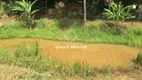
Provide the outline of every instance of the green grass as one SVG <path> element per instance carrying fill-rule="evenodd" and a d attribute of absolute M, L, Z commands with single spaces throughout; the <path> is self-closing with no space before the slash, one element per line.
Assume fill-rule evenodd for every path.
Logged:
<path fill-rule="evenodd" d="M 53 60 L 50 58 L 49 57 L 47 58 L 36 55 L 37 53 L 36 51 L 37 47 L 37 43 L 29 45 L 25 44 L 23 44 L 19 45 L 11 50 L 7 49 L 4 49 L 0 48 L 0 71 L 1 71 L 0 76 L 3 80 L 3 77 L 4 79 L 8 78 L 8 80 L 15 79 L 23 79 L 41 80 L 45 79 L 52 80 L 69 80 L 67 79 L 76 80 L 94 80 L 92 79 L 101 80 L 110 80 L 108 79 L 117 80 L 125 80 L 125 77 L 121 76 L 114 76 L 115 71 L 117 71 L 118 70 L 113 70 L 108 66 L 103 66 L 103 67 L 99 69 L 95 69 L 90 67 L 86 64 L 86 65 L 82 63 L 78 62 L 75 63 L 71 66 L 64 64 L 58 61 Z M 134 68 L 136 68 L 135 66 L 131 71 L 131 69 L 126 72 L 127 79 L 135 79 L 140 77 L 141 79 L 141 65 L 138 70 Z M 8 76 L 10 77 L 5 77 L 1 76 L 1 74 L 4 75 Z M 136 76 L 132 76 L 134 72 Z M 124 73 L 126 73 L 123 71 L 118 71 Z M 128 72 L 129 74 L 127 74 Z"/>
<path fill-rule="evenodd" d="M 48 72 L 49 73 L 53 75 L 53 77 L 55 76 L 59 77 L 58 76 L 64 77 L 62 78 L 71 77 L 69 78 L 74 77 L 75 79 L 76 75 L 78 75 L 77 77 L 84 79 L 85 78 L 90 79 L 94 76 L 94 72 L 93 68 L 88 67 L 84 67 L 80 64 L 77 65 L 80 65 L 80 69 L 79 70 L 81 69 L 81 71 L 80 71 L 76 73 L 76 72 L 78 68 L 78 66 L 72 66 L 74 67 L 67 65 L 66 65 L 58 61 L 55 61 L 50 58 L 45 58 L 34 54 L 36 54 L 37 53 L 35 49 L 37 49 L 36 46 L 37 45 L 21 44 L 23 45 L 18 45 L 17 47 L 12 50 L 2 49 L 0 49 L 0 64 L 2 65 L 6 65 L 17 66 L 21 68 L 24 68 L 33 70 L 39 73 L 39 74 L 43 73 L 45 75 L 44 73 Z M 40 75 L 36 75 L 33 77 L 40 77 Z M 7 55 L 5 54 L 8 53 Z M 40 78 L 39 80 L 41 80 Z"/>
<path fill-rule="evenodd" d="M 15 48 L 11 50 L 1 49 L 0 50 L 0 64 L 4 64 L 16 66 L 21 67 L 29 68 L 33 69 L 38 72 L 45 72 L 49 71 L 47 72 L 57 73 L 59 76 L 59 74 L 63 75 L 72 76 L 79 73 L 76 73 L 76 71 L 78 68 L 77 69 L 73 69 L 71 66 L 67 65 L 64 64 L 58 61 L 55 61 L 50 58 L 46 58 L 39 56 L 38 56 L 36 51 L 37 49 L 37 44 L 36 46 L 37 42 L 35 45 L 33 44 L 30 45 L 24 44 L 19 45 Z M 85 66 L 83 71 L 82 69 L 79 75 L 82 76 L 89 76 L 84 74 L 87 74 L 89 73 L 89 70 L 88 71 L 88 73 L 85 69 L 85 68 Z M 80 67 L 82 66 L 79 63 Z M 86 68 L 86 70 L 87 69 L 90 69 L 88 68 Z M 92 72 L 93 74 L 93 71 Z"/>
<path fill-rule="evenodd" d="M 69 21 L 72 23 L 64 23 L 57 20 L 51 20 L 41 19 L 37 21 L 37 24 L 35 29 L 30 30 L 21 22 L 15 21 L 11 21 L 7 22 L 2 26 L 0 28 L 0 39 L 19 38 L 33 38 L 52 39 L 56 40 L 73 41 L 79 41 L 89 43 L 99 43 L 120 44 L 127 45 L 129 46 L 142 47 L 142 28 L 138 28 L 134 27 L 124 28 L 117 24 L 114 24 L 110 22 L 97 20 L 95 21 L 91 21 L 85 26 L 82 25 L 80 20 L 73 21 Z M 33 73 L 32 78 L 36 78 L 33 80 L 42 80 L 40 79 L 44 77 L 40 75 L 43 74 L 44 76 L 48 76 L 45 73 L 47 72 L 51 74 L 52 74 L 52 76 L 50 80 L 58 79 L 65 80 L 69 78 L 71 79 L 82 80 L 80 79 L 87 80 L 93 80 L 91 79 L 101 80 L 116 79 L 121 80 L 121 79 L 113 77 L 112 78 L 113 73 L 115 70 L 110 69 L 109 66 L 105 66 L 100 69 L 94 69 L 88 66 L 78 62 L 76 63 L 72 66 L 66 65 L 58 61 L 55 61 L 50 58 L 44 58 L 40 56 L 37 56 L 38 52 L 38 42 L 37 42 L 33 45 L 20 45 L 16 48 L 13 50 L 0 49 L 0 63 L 1 65 L 5 65 L 16 66 L 22 68 L 30 69 L 34 70 L 37 74 Z M 99 75 L 103 75 L 102 78 L 95 77 Z M 136 70 L 136 75 L 139 74 Z M 22 74 L 18 76 L 22 77 Z M 47 80 L 50 77 L 46 77 Z M 68 24 L 73 24 L 69 26 L 68 25 Z M 122 80 L 126 80 L 124 79 L 122 78 Z"/>
<path fill-rule="evenodd" d="M 14 80 L 12 79 L 17 80 L 136 80 L 136 79 L 140 80 L 142 78 L 132 78 L 128 76 L 119 76 L 117 77 L 118 76 L 106 75 L 98 75 L 92 79 L 88 79 L 88 78 L 83 79 L 77 76 L 63 76 L 49 73 L 49 72 L 42 73 L 32 70 L 25 68 L 14 66 L 4 65 L 0 65 L 0 69 L 1 73 L 0 74 L 1 80 Z M 134 74 L 133 76 L 135 76 Z"/>
<path fill-rule="evenodd" d="M 37 22 L 37 27 L 34 29 L 30 30 L 20 22 L 9 22 L 2 26 L 0 30 L 0 39 L 13 38 L 35 38 L 52 39 L 58 40 L 73 41 L 78 41 L 90 43 L 102 43 L 117 44 L 121 44 L 125 45 L 138 47 L 142 47 L 142 28 L 131 27 L 127 28 L 121 28 L 119 25 L 115 24 L 117 25 L 104 21 L 100 21 L 88 22 L 88 25 L 86 26 L 81 25 L 81 23 L 77 21 L 71 23 L 73 24 L 68 27 L 63 28 L 59 25 L 61 24 L 59 21 L 55 20 L 52 21 L 54 22 L 47 21 L 46 19 L 42 19 L 38 21 Z M 65 23 L 64 25 L 66 25 Z M 13 23 L 15 24 L 12 24 Z"/>
<path fill-rule="evenodd" d="M 137 56 L 136 60 L 136 64 L 137 63 L 142 65 L 142 51 L 140 51 Z"/>

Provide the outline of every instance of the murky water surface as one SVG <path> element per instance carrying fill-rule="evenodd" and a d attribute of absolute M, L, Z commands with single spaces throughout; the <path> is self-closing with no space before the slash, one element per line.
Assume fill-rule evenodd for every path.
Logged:
<path fill-rule="evenodd" d="M 105 65 L 109 65 L 114 68 L 121 67 L 125 67 L 125 68 L 131 65 L 132 61 L 137 55 L 139 51 L 139 49 L 126 46 L 122 45 L 118 45 L 104 44 L 89 44 L 78 42 L 67 42 L 55 41 L 39 39 L 9 39 L 5 40 L 0 40 L 0 47 L 10 48 L 16 46 L 14 45 L 19 45 L 23 43 L 32 43 L 38 41 L 39 45 L 39 55 L 45 56 L 46 57 L 50 56 L 53 59 L 61 61 L 65 63 L 72 64 L 78 61 L 87 63 L 91 66 L 94 67 L 99 68 Z"/>

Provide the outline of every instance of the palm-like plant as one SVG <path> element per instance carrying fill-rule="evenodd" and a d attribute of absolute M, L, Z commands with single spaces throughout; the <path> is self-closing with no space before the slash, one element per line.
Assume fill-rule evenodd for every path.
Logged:
<path fill-rule="evenodd" d="M 34 23 L 34 19 L 33 15 L 38 11 L 40 10 L 32 10 L 33 5 L 38 1 L 36 0 L 34 2 L 22 0 L 23 1 L 18 1 L 14 2 L 16 3 L 16 7 L 15 5 L 13 9 L 11 10 L 16 11 L 22 12 L 20 18 L 21 16 L 23 20 L 27 26 L 29 26 L 30 29 L 31 27 L 35 22 Z"/>
<path fill-rule="evenodd" d="M 132 8 L 132 6 L 126 6 L 126 7 L 121 4 L 123 3 L 120 2 L 117 4 L 113 2 L 111 2 L 110 5 L 110 9 L 105 9 L 105 12 L 102 14 L 104 14 L 109 18 L 107 19 L 120 20 L 125 21 L 126 19 L 135 18 L 135 16 L 132 16 L 130 13 L 130 12 Z"/>

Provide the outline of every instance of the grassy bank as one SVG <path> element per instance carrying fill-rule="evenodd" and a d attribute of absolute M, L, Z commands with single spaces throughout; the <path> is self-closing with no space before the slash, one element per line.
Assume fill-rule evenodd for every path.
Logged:
<path fill-rule="evenodd" d="M 1 69 L 0 75 L 1 79 L 8 80 L 13 80 L 11 79 L 17 80 L 21 79 L 26 80 L 42 80 L 46 79 L 51 80 L 69 80 L 67 79 L 74 80 L 114 80 L 132 80 L 139 79 L 141 78 L 142 70 L 141 66 L 136 64 L 136 65 L 132 67 L 127 70 L 119 69 L 121 70 L 114 70 L 107 66 L 103 66 L 103 67 L 99 69 L 95 69 L 77 62 L 78 63 L 75 63 L 71 66 L 66 65 L 58 61 L 55 61 L 50 58 L 44 58 L 37 55 L 38 48 L 37 44 L 33 44 L 29 45 L 25 44 L 20 44 L 22 45 L 18 45 L 16 48 L 10 49 L 4 49 L 0 48 L 0 71 Z M 8 77 L 3 77 L 6 76 Z"/>
<path fill-rule="evenodd" d="M 7 80 L 14 79 L 26 79 L 41 80 L 45 79 L 56 80 L 69 80 L 67 79 L 76 80 L 111 80 L 109 79 L 116 80 L 133 80 L 141 78 L 142 72 L 141 66 L 137 65 L 137 64 L 131 67 L 130 69 L 126 70 L 121 69 L 119 70 L 115 70 L 111 68 L 108 66 L 103 66 L 103 67 L 99 69 L 95 69 L 85 65 L 82 66 L 82 64 L 77 62 L 72 65 L 73 66 L 66 65 L 58 61 L 55 61 L 50 58 L 44 58 L 40 56 L 36 55 L 38 54 L 38 46 L 36 45 L 21 45 L 16 48 L 10 50 L 4 49 L 0 49 L 0 70 L 2 70 L 0 76 L 0 78 L 2 74 L 7 74 L 7 76 L 11 76 L 6 78 Z M 41 19 L 39 20 L 38 20 L 35 28 L 30 30 L 21 22 L 15 21 L 11 21 L 5 22 L 5 24 L 4 25 L 0 27 L 0 39 L 19 38 L 38 38 L 49 39 L 67 41 L 79 41 L 89 43 L 100 43 L 121 44 L 130 46 L 140 47 L 142 47 L 142 28 L 138 27 L 125 27 L 112 22 L 99 20 L 87 22 L 89 23 L 85 26 L 83 26 L 82 21 L 78 20 L 55 20 Z M 16 69 L 18 71 L 15 73 Z"/>
<path fill-rule="evenodd" d="M 0 28 L 0 37 L 1 39 L 10 38 L 37 38 L 52 39 L 57 40 L 74 41 L 78 41 L 90 43 L 103 43 L 118 44 L 122 44 L 131 46 L 142 47 L 142 28 L 138 27 L 127 27 L 129 28 L 123 27 L 115 23 L 99 20 L 87 22 L 89 23 L 85 26 L 83 26 L 82 22 L 78 20 L 57 20 L 53 20 L 41 19 L 39 20 L 38 20 L 35 28 L 31 30 L 30 30 L 20 22 L 15 21 L 11 21 L 7 22 L 2 26 Z"/>

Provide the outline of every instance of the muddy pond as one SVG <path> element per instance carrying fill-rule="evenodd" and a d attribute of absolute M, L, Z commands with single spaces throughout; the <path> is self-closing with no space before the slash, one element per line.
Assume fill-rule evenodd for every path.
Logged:
<path fill-rule="evenodd" d="M 121 67 L 126 68 L 132 64 L 132 59 L 136 58 L 137 55 L 140 50 L 140 49 L 126 46 L 124 45 L 103 44 L 90 44 L 78 42 L 71 42 L 55 41 L 51 40 L 35 39 L 3 39 L 5 40 L 0 40 L 0 47 L 7 48 L 11 48 L 17 45 L 19 45 L 23 43 L 32 43 L 38 41 L 39 47 L 39 55 L 46 57 L 50 57 L 55 60 L 56 60 L 72 65 L 74 63 L 79 61 L 82 62 L 86 63 L 93 67 L 98 68 L 99 68 L 105 65 L 108 65 L 114 68 Z"/>

